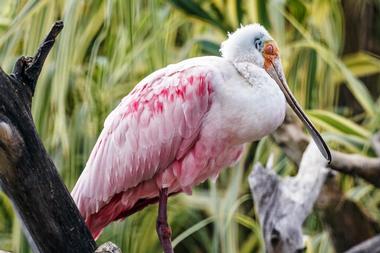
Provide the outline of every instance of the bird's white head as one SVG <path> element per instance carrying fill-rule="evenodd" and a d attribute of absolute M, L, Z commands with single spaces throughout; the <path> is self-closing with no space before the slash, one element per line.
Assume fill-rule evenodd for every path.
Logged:
<path fill-rule="evenodd" d="M 235 31 L 235 32 L 228 35 L 228 39 L 222 43 L 220 51 L 221 51 L 222 57 L 234 63 L 247 63 L 254 64 L 259 67 L 264 69 L 269 75 L 278 85 L 285 96 L 288 103 L 305 125 L 321 152 L 327 160 L 331 161 L 331 155 L 328 147 L 318 132 L 303 111 L 290 90 L 287 84 L 280 59 L 279 50 L 277 44 L 264 27 L 259 24 L 250 24 L 252 25 L 243 26 Z"/>
<path fill-rule="evenodd" d="M 264 27 L 259 24 L 250 24 L 252 25 L 243 26 L 235 31 L 234 33 L 228 33 L 228 39 L 223 42 L 220 50 L 223 57 L 235 63 L 240 62 L 248 62 L 253 63 L 258 66 L 264 68 L 265 60 L 265 51 L 269 51 L 266 53 L 278 54 L 278 50 L 276 44 L 273 39 Z M 273 52 L 269 52 L 270 49 Z"/>

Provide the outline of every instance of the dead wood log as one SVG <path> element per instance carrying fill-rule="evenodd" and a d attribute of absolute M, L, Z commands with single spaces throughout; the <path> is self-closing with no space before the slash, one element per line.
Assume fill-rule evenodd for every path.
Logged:
<path fill-rule="evenodd" d="M 336 177 L 332 176 L 327 178 L 326 182 L 316 203 L 316 208 L 321 217 L 321 221 L 328 231 L 337 252 L 343 252 L 356 245 L 374 236 L 380 232 L 380 227 L 378 223 L 372 219 L 354 202 L 346 198 L 340 189 Z M 302 153 L 307 145 L 309 139 L 302 129 L 302 125 L 296 120 L 292 112 L 288 110 L 284 124 L 273 134 L 273 139 L 282 149 L 287 156 L 296 164 L 300 163 Z M 336 166 L 343 160 L 335 157 L 337 151 L 332 151 L 332 166 Z M 375 135 L 372 141 L 375 141 L 374 150 L 380 153 L 380 142 L 376 141 L 379 135 Z M 366 161 L 373 159 L 366 157 Z M 363 174 L 355 173 L 359 176 Z M 347 159 L 344 163 L 348 163 Z"/>
<path fill-rule="evenodd" d="M 9 76 L 0 68 L 0 184 L 2 189 L 10 199 L 18 216 L 22 220 L 24 232 L 33 251 L 43 253 L 60 252 L 95 252 L 96 245 L 69 193 L 62 181 L 53 163 L 49 157 L 36 131 L 31 112 L 31 103 L 38 78 L 45 60 L 63 26 L 63 22 L 56 22 L 34 57 L 21 57 L 16 63 L 13 71 Z"/>
<path fill-rule="evenodd" d="M 317 198 L 328 174 L 327 162 L 320 153 L 314 143 L 311 143 L 304 153 L 302 158 L 297 176 L 280 179 L 270 167 L 264 168 L 259 164 L 256 164 L 254 169 L 248 179 L 263 233 L 267 253 L 285 253 L 304 252 L 304 246 L 302 230 L 302 224 L 311 211 L 315 201 Z"/>

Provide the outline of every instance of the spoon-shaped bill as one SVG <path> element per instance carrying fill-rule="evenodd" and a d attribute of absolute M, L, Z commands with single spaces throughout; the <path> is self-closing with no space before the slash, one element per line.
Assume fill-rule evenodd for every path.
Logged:
<path fill-rule="evenodd" d="M 301 108 L 294 96 L 291 92 L 287 84 L 280 61 L 279 56 L 271 61 L 269 66 L 265 69 L 268 73 L 276 82 L 279 86 L 286 98 L 287 102 L 304 124 L 311 135 L 318 148 L 322 154 L 328 161 L 330 164 L 331 160 L 331 154 L 329 149 L 327 145 L 324 141 L 319 133 L 315 128 L 311 122 L 307 117 Z"/>

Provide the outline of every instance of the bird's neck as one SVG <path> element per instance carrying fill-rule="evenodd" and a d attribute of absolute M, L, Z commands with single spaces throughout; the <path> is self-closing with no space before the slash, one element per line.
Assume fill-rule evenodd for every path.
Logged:
<path fill-rule="evenodd" d="M 264 69 L 257 66 L 257 65 L 250 62 L 245 61 L 243 62 L 234 62 L 233 64 L 241 76 L 248 81 L 249 84 L 253 86 L 261 85 L 266 83 L 266 77 L 269 76 L 265 71 Z"/>
<path fill-rule="evenodd" d="M 284 95 L 276 83 L 267 73 L 264 69 L 259 67 L 251 63 L 242 62 L 233 64 L 237 70 L 236 75 L 232 75 L 230 79 L 222 86 L 217 95 L 220 102 L 220 112 L 222 115 L 219 121 L 216 119 L 223 133 L 228 133 L 229 137 L 236 143 L 243 143 L 257 140 L 273 132 L 283 121 L 285 114 L 286 104 Z"/>

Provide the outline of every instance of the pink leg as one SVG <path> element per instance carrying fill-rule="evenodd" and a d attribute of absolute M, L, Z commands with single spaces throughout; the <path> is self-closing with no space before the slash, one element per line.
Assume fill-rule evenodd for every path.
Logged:
<path fill-rule="evenodd" d="M 168 188 L 164 188 L 160 190 L 159 199 L 159 205 L 157 221 L 156 226 L 156 230 L 161 244 L 163 248 L 164 253 L 172 253 L 174 252 L 171 244 L 171 229 L 167 222 L 167 206 L 168 192 Z"/>

